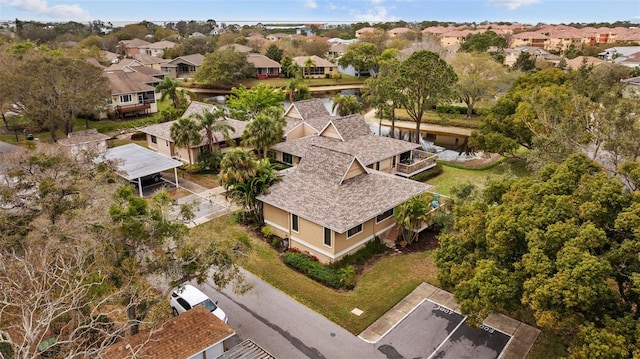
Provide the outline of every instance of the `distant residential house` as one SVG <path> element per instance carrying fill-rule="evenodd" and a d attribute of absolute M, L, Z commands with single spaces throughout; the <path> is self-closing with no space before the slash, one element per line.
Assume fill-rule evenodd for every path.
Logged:
<path fill-rule="evenodd" d="M 640 67 L 640 52 L 631 55 L 619 60 L 617 59 L 613 61 L 616 63 L 625 66 L 633 68 Z"/>
<path fill-rule="evenodd" d="M 631 56 L 635 54 L 640 53 L 640 46 L 619 46 L 617 47 L 613 47 L 606 49 L 598 54 L 602 59 L 609 61 L 622 61 Z"/>
<path fill-rule="evenodd" d="M 578 56 L 577 58 L 571 59 L 566 60 L 567 66 L 569 68 L 574 70 L 580 68 L 584 63 L 588 66 L 596 66 L 607 62 L 599 58 L 591 56 Z"/>
<path fill-rule="evenodd" d="M 140 53 L 151 56 L 162 58 L 163 54 L 166 49 L 171 49 L 176 46 L 176 43 L 166 40 L 162 40 L 164 41 L 160 41 L 148 44 L 148 45 L 140 47 Z"/>
<path fill-rule="evenodd" d="M 280 181 L 270 187 L 268 194 L 257 196 L 263 205 L 264 222 L 272 227 L 274 234 L 281 238 L 287 238 L 289 247 L 308 252 L 318 258 L 320 262 L 327 263 L 336 261 L 348 254 L 353 253 L 378 236 L 383 237 L 397 224 L 394 215 L 397 207 L 413 197 L 431 191 L 433 186 L 367 168 L 356 155 L 314 145 L 309 148 L 300 163 L 285 174 Z"/>
<path fill-rule="evenodd" d="M 510 47 L 512 48 L 526 46 L 531 46 L 539 48 L 545 48 L 549 41 L 549 36 L 536 32 L 530 32 L 522 32 L 511 36 L 511 40 Z"/>
<path fill-rule="evenodd" d="M 413 30 L 406 27 L 400 27 L 389 30 L 388 32 L 387 32 L 390 38 L 392 38 L 400 36 L 413 32 Z"/>
<path fill-rule="evenodd" d="M 256 70 L 256 78 L 258 79 L 279 78 L 281 71 L 281 65 L 277 62 L 263 55 L 255 53 L 247 53 L 247 61 L 252 64 L 253 64 Z"/>
<path fill-rule="evenodd" d="M 88 129 L 85 130 L 70 132 L 66 138 L 59 139 L 57 143 L 68 151 L 72 156 L 76 156 L 91 152 L 97 155 L 106 152 L 107 148 L 107 144 L 106 141 L 112 137 L 100 133 L 95 129 Z"/>
<path fill-rule="evenodd" d="M 349 45 L 341 43 L 336 43 L 332 44 L 327 53 L 327 57 L 334 59 L 339 59 L 348 50 L 349 46 Z"/>
<path fill-rule="evenodd" d="M 504 50 L 505 57 L 504 64 L 508 66 L 512 66 L 517 60 L 521 53 L 526 52 L 536 57 L 536 61 L 537 60 L 547 61 L 556 64 L 560 62 L 561 58 L 560 56 L 552 54 L 545 50 L 537 47 L 531 46 L 521 46 L 514 48 L 509 48 Z"/>
<path fill-rule="evenodd" d="M 246 53 L 252 52 L 255 50 L 254 49 L 248 46 L 243 45 L 239 44 L 230 44 L 228 45 L 220 46 L 219 51 L 223 51 L 227 49 L 228 48 L 232 48 L 235 52 Z"/>
<path fill-rule="evenodd" d="M 108 347 L 101 353 L 100 358 L 109 359 L 150 358 L 183 359 L 217 358 L 226 351 L 224 341 L 234 336 L 236 332 L 203 306 L 197 306 L 180 315 L 173 317 L 149 332 L 141 332 L 133 336 L 123 339 Z"/>
<path fill-rule="evenodd" d="M 104 70 L 103 74 L 108 80 L 111 91 L 111 95 L 109 103 L 112 111 L 117 117 L 122 118 L 133 115 L 150 114 L 158 112 L 157 104 L 156 100 L 157 96 L 155 88 L 160 83 L 159 79 L 140 72 L 120 70 Z"/>
<path fill-rule="evenodd" d="M 215 359 L 276 359 L 275 357 L 250 339 L 247 339 L 233 347 L 229 349 L 223 354 Z"/>
<path fill-rule="evenodd" d="M 439 35 L 441 46 L 448 47 L 454 45 L 459 45 L 463 43 L 473 32 L 469 30 L 455 30 L 447 32 L 442 33 Z"/>
<path fill-rule="evenodd" d="M 159 71 L 162 71 L 162 65 L 170 61 L 169 59 L 164 59 L 160 57 L 153 56 L 145 54 L 137 54 L 133 56 L 138 62 L 147 67 L 149 67 L 155 69 Z"/>
<path fill-rule="evenodd" d="M 317 78 L 329 78 L 338 73 L 338 66 L 335 64 L 327 60 L 315 55 L 311 56 L 298 56 L 291 59 L 302 68 L 304 77 Z M 309 58 L 316 65 L 306 69 L 305 64 Z"/>
<path fill-rule="evenodd" d="M 376 30 L 375 28 L 371 27 L 363 27 L 363 28 L 356 30 L 355 33 L 356 38 L 359 38 L 366 34 L 373 34 Z"/>
<path fill-rule="evenodd" d="M 291 38 L 291 36 L 290 34 L 282 33 L 274 33 L 266 36 L 266 39 L 270 41 L 279 41 L 279 40 Z"/>
<path fill-rule="evenodd" d="M 204 60 L 204 56 L 200 54 L 192 54 L 178 57 L 172 60 L 160 65 L 163 72 L 168 76 L 172 78 L 192 78 L 197 70 L 202 64 Z"/>
<path fill-rule="evenodd" d="M 298 138 L 293 139 L 287 135 L 286 140 L 271 147 L 276 160 L 292 165 L 296 165 L 304 158 L 305 154 L 311 146 L 319 146 L 356 156 L 365 167 L 405 177 L 409 177 L 423 171 L 436 166 L 437 155 L 423 151 L 420 144 L 405 141 L 384 136 L 378 136 L 373 133 L 360 114 L 341 117 L 330 117 L 322 116 L 317 122 L 328 121 L 317 135 L 293 136 Z"/>
<path fill-rule="evenodd" d="M 136 54 L 145 53 L 140 51 L 141 48 L 146 48 L 151 43 L 141 39 L 136 38 L 131 40 L 121 40 L 119 44 L 123 51 L 126 56 L 132 56 Z"/>
<path fill-rule="evenodd" d="M 177 146 L 171 137 L 170 131 L 171 127 L 176 121 L 171 121 L 152 125 L 141 128 L 140 131 L 146 134 L 147 143 L 147 147 L 167 157 L 173 158 L 188 163 L 190 158 L 195 164 L 200 153 L 207 151 L 209 144 L 204 130 L 201 131 L 202 140 L 197 144 L 188 147 L 190 148 Z M 234 141 L 235 146 L 241 137 L 248 122 L 226 118 L 219 121 L 230 125 L 234 130 L 229 132 L 229 140 Z M 196 101 L 192 101 L 182 117 L 187 119 L 196 113 L 212 112 L 216 110 L 216 106 Z M 214 146 L 223 150 L 230 147 L 223 133 L 214 132 Z M 188 155 L 191 151 L 191 156 Z"/>
<path fill-rule="evenodd" d="M 627 98 L 638 100 L 640 97 L 640 76 L 627 79 L 622 79 L 623 86 L 622 97 Z"/>
<path fill-rule="evenodd" d="M 147 75 L 156 79 L 161 80 L 165 77 L 165 73 L 158 69 L 147 66 L 144 65 L 140 60 L 128 58 L 125 58 L 116 63 L 111 64 L 110 66 L 102 71 L 116 71 L 135 72 Z M 135 55 L 140 56 L 148 57 L 150 56 L 144 55 Z"/>
<path fill-rule="evenodd" d="M 584 38 L 583 34 L 579 31 L 572 28 L 561 31 L 553 31 L 549 33 L 547 42 L 545 45 L 545 49 L 548 50 L 565 51 L 572 46 L 576 48 L 581 48 L 583 44 Z"/>

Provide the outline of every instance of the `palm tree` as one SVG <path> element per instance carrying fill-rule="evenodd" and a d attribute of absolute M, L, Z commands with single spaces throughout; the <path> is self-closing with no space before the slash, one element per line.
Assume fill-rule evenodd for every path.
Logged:
<path fill-rule="evenodd" d="M 230 187 L 238 183 L 243 183 L 248 181 L 248 179 L 256 175 L 257 169 L 257 164 L 255 156 L 252 151 L 240 148 L 235 148 L 230 151 L 226 152 L 220 164 L 220 178 L 226 190 Z"/>
<path fill-rule="evenodd" d="M 312 67 L 316 67 L 317 65 L 313 58 L 309 57 L 308 57 L 304 64 L 305 71 L 308 77 L 310 83 L 311 76 L 310 72 Z"/>
<path fill-rule="evenodd" d="M 332 109 L 334 111 L 336 111 L 339 116 L 346 116 L 357 113 L 361 110 L 362 104 L 358 100 L 356 96 L 352 95 L 342 95 L 338 93 L 332 97 L 333 102 Z"/>
<path fill-rule="evenodd" d="M 188 151 L 189 161 L 190 168 L 193 163 L 191 153 L 191 147 L 199 144 L 202 139 L 200 132 L 201 126 L 190 118 L 181 118 L 170 127 L 170 137 L 177 147 L 186 147 Z"/>
<path fill-rule="evenodd" d="M 240 170 L 242 173 L 247 159 L 254 167 L 255 171 L 252 176 L 248 176 L 241 182 L 235 182 L 235 178 L 223 177 L 223 185 L 226 191 L 226 196 L 233 201 L 245 209 L 245 212 L 249 214 L 256 223 L 261 222 L 262 214 L 262 207 L 261 202 L 257 200 L 258 196 L 267 192 L 268 188 L 279 180 L 278 174 L 271 166 L 269 161 L 265 159 L 256 161 L 255 158 L 251 158 L 252 154 L 248 151 L 239 149 L 238 151 L 246 151 L 243 155 L 238 152 L 227 158 L 230 152 L 225 156 L 223 168 L 226 172 L 239 169 L 233 165 L 241 166 Z M 231 182 L 226 182 L 225 178 L 231 179 Z M 251 155 L 249 158 L 245 157 L 247 153 Z"/>
<path fill-rule="evenodd" d="M 288 94 L 290 103 L 293 103 L 295 100 L 295 93 L 301 88 L 303 80 L 299 78 L 290 78 L 285 89 L 285 90 Z"/>
<path fill-rule="evenodd" d="M 208 145 L 210 153 L 214 151 L 214 143 L 219 148 L 218 140 L 215 134 L 216 132 L 223 133 L 224 138 L 228 138 L 229 131 L 235 131 L 235 129 L 230 125 L 219 120 L 225 118 L 225 114 L 224 109 L 220 108 L 211 112 L 207 111 L 200 113 L 195 113 L 190 116 L 192 118 L 198 120 L 200 127 L 205 130 Z"/>
<path fill-rule="evenodd" d="M 287 77 L 290 77 L 297 78 L 299 74 L 300 74 L 302 69 L 297 63 L 292 61 L 285 69 L 285 73 Z"/>
<path fill-rule="evenodd" d="M 161 83 L 157 85 L 156 90 L 162 93 L 161 99 L 164 100 L 168 95 L 172 101 L 175 108 L 180 107 L 180 99 L 178 91 L 178 87 L 179 83 L 175 80 L 169 77 L 165 77 Z"/>
<path fill-rule="evenodd" d="M 265 110 L 261 113 L 252 121 L 245 128 L 242 141 L 245 146 L 251 146 L 261 150 L 264 158 L 266 158 L 268 148 L 281 141 L 284 134 L 284 128 L 286 121 L 283 116 L 282 109 L 272 107 Z"/>

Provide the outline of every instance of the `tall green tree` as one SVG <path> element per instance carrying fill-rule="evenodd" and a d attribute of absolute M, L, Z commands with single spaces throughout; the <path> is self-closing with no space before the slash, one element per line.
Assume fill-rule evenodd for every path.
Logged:
<path fill-rule="evenodd" d="M 399 51 L 395 49 L 388 49 L 383 52 L 380 57 L 380 64 L 379 75 L 365 80 L 362 90 L 363 97 L 366 103 L 377 109 L 381 121 L 383 117 L 390 119 L 391 123 L 389 135 L 392 139 L 395 135 L 395 112 L 399 97 L 401 94 L 400 89 L 395 86 L 398 74 L 398 69 L 400 62 L 397 57 Z M 382 124 L 380 120 L 380 125 L 379 133 L 381 130 Z"/>
<path fill-rule="evenodd" d="M 359 78 L 360 72 L 372 70 L 377 64 L 377 58 L 379 54 L 376 45 L 366 42 L 358 42 L 350 45 L 348 49 L 338 61 L 338 64 L 343 67 L 353 66 L 356 70 L 356 74 Z"/>
<path fill-rule="evenodd" d="M 304 84 L 303 79 L 298 78 L 290 78 L 284 91 L 288 94 L 289 102 L 292 103 L 296 101 L 302 101 L 300 100 L 310 99 L 311 97 L 308 86 Z"/>
<path fill-rule="evenodd" d="M 189 163 L 190 167 L 193 163 L 192 158 L 191 147 L 199 144 L 202 140 L 201 133 L 200 135 L 201 126 L 195 121 L 189 118 L 180 118 L 177 122 L 173 123 L 170 129 L 170 137 L 176 146 L 186 148 L 188 152 Z"/>
<path fill-rule="evenodd" d="M 503 37 L 498 35 L 493 31 L 487 31 L 469 36 L 460 46 L 460 52 L 466 52 L 470 53 L 475 52 L 485 52 L 491 47 L 495 47 L 499 49 L 503 49 L 508 47 L 507 40 Z"/>
<path fill-rule="evenodd" d="M 525 73 L 529 73 L 536 70 L 536 56 L 529 53 L 530 52 L 522 51 L 516 59 L 512 66 L 512 70 L 518 70 Z"/>
<path fill-rule="evenodd" d="M 0 71 L 0 80 L 3 84 L 3 93 L 5 101 L 18 104 L 22 107 L 22 115 L 29 120 L 33 130 L 48 130 L 53 140 L 57 140 L 58 136 L 57 131 L 62 130 L 67 134 L 73 131 L 75 119 L 79 116 L 91 116 L 104 110 L 106 101 L 110 95 L 108 84 L 100 69 L 82 60 L 67 57 L 59 51 L 52 51 L 45 48 L 36 49 L 30 47 L 21 52 L 13 52 L 19 61 L 2 61 L 11 67 Z M 0 57 L 15 56 L 9 52 L 4 52 Z"/>
<path fill-rule="evenodd" d="M 509 77 L 508 72 L 502 65 L 497 63 L 489 54 L 468 54 L 460 53 L 450 62 L 458 77 L 458 81 L 456 85 L 456 91 L 461 100 L 467 105 L 467 117 L 472 117 L 473 113 L 474 107 L 478 101 L 492 98 L 500 91 L 507 91 Z"/>
<path fill-rule="evenodd" d="M 247 59 L 246 54 L 237 52 L 231 47 L 224 50 L 219 50 L 206 54 L 202 66 L 196 72 L 194 77 L 196 81 L 208 84 L 230 85 L 234 85 L 240 82 L 241 80 L 255 76 L 255 67 Z"/>
<path fill-rule="evenodd" d="M 278 181 L 279 177 L 276 171 L 272 168 L 268 159 L 257 160 L 251 151 L 243 149 L 235 149 L 226 153 L 221 164 L 221 180 L 226 192 L 226 196 L 243 208 L 243 216 L 245 220 L 250 219 L 256 223 L 260 223 L 262 219 L 262 209 L 261 202 L 256 199 L 260 194 L 266 194 L 270 186 Z"/>
<path fill-rule="evenodd" d="M 424 112 L 433 108 L 442 101 L 449 100 L 455 96 L 454 87 L 457 81 L 457 77 L 453 68 L 440 58 L 438 54 L 429 51 L 421 50 L 414 53 L 400 64 L 396 85 L 399 90 L 398 103 L 406 109 L 407 113 L 416 124 L 415 139 L 416 143 L 420 142 L 421 135 L 420 128 Z"/>
<path fill-rule="evenodd" d="M 284 51 L 275 44 L 270 44 L 267 48 L 265 52 L 265 56 L 279 63 L 280 63 L 283 58 Z"/>
<path fill-rule="evenodd" d="M 220 108 L 211 112 L 207 111 L 200 113 L 194 113 L 190 117 L 198 121 L 200 127 L 205 130 L 207 141 L 209 148 L 209 152 L 213 152 L 216 145 L 218 146 L 218 140 L 215 135 L 215 132 L 222 133 L 225 138 L 227 138 L 230 131 L 235 131 L 234 127 L 224 122 L 225 116 L 225 112 L 224 108 Z"/>
<path fill-rule="evenodd" d="M 271 107 L 283 107 L 282 103 L 285 99 L 285 95 L 282 89 L 261 83 L 251 88 L 247 88 L 243 86 L 232 88 L 231 93 L 227 100 L 226 104 L 230 111 L 231 116 L 237 120 L 246 121 L 253 119 L 261 112 Z"/>
<path fill-rule="evenodd" d="M 479 199 L 456 205 L 454 209 L 455 225 L 452 231 L 440 236 L 440 247 L 434 252 L 440 283 L 446 288 L 452 290 L 462 312 L 479 324 L 489 312 L 510 312 L 524 309 L 532 313 L 538 325 L 553 335 L 561 335 L 568 339 L 570 357 L 630 357 L 637 351 L 638 303 L 637 279 L 640 268 L 638 227 L 640 216 L 637 193 L 630 193 L 616 177 L 609 176 L 602 168 L 582 154 L 572 154 L 563 163 L 550 165 L 528 178 L 514 179 L 501 183 L 490 182 Z M 615 342 L 622 346 L 606 346 Z"/>
<path fill-rule="evenodd" d="M 362 107 L 362 104 L 355 95 L 343 95 L 338 93 L 332 97 L 333 104 L 331 109 L 336 112 L 340 116 L 346 116 L 358 113 Z"/>
<path fill-rule="evenodd" d="M 268 148 L 280 142 L 284 135 L 284 126 L 287 125 L 283 115 L 283 111 L 281 107 L 272 107 L 273 111 L 264 111 L 258 114 L 255 119 L 249 122 L 244 131 L 242 138 L 242 143 L 246 146 L 250 146 L 260 150 L 266 160 Z"/>

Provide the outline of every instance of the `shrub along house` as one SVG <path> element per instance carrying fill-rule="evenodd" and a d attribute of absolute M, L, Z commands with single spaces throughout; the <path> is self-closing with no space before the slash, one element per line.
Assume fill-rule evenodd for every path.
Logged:
<path fill-rule="evenodd" d="M 357 114 L 343 117 L 331 117 L 321 116 L 319 122 L 325 123 L 324 127 L 315 135 L 309 135 L 292 139 L 287 136 L 286 141 L 276 144 L 272 148 L 276 160 L 292 165 L 297 165 L 306 154 L 309 147 L 314 145 L 328 148 L 353 155 L 366 167 L 373 169 L 406 177 L 411 176 L 436 166 L 437 155 L 420 150 L 421 145 L 405 141 L 373 134 L 361 115 Z"/>
<path fill-rule="evenodd" d="M 377 236 L 382 237 L 396 225 L 394 214 L 395 208 L 414 197 L 430 191 L 433 187 L 429 185 L 368 168 L 356 155 L 333 148 L 324 147 L 320 144 L 309 144 L 300 163 L 285 174 L 281 181 L 270 187 L 269 193 L 258 197 L 263 205 L 264 222 L 273 228 L 273 233 L 279 237 L 289 239 L 289 247 L 309 252 L 324 263 L 333 262 L 348 254 L 355 252 Z"/>

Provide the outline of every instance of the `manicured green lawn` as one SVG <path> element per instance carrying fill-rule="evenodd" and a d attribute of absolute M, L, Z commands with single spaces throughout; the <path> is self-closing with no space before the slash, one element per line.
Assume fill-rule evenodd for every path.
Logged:
<path fill-rule="evenodd" d="M 389 255 L 377 261 L 358 277 L 355 289 L 351 291 L 337 291 L 326 287 L 289 268 L 282 263 L 277 252 L 266 243 L 254 238 L 250 254 L 239 264 L 243 267 L 302 303 L 353 333 L 358 334 L 376 320 L 422 282 L 437 284 L 436 270 L 430 251 L 419 253 Z M 240 226 L 231 222 L 228 216 L 211 221 L 192 230 L 192 235 L 207 235 L 222 226 L 228 226 L 225 231 L 237 231 Z M 359 317 L 349 312 L 356 307 L 365 312 Z"/>
<path fill-rule="evenodd" d="M 424 111 L 422 123 L 431 123 L 446 126 L 473 128 L 479 128 L 482 118 L 482 117 L 467 118 L 463 115 L 454 114 L 438 113 L 434 111 Z M 414 122 L 404 109 L 396 109 L 396 119 L 400 120 Z"/>
<path fill-rule="evenodd" d="M 437 192 L 446 195 L 450 195 L 452 187 L 465 183 L 470 182 L 482 188 L 484 187 L 490 178 L 494 178 L 502 175 L 520 177 L 528 175 L 524 161 L 514 161 L 502 160 L 501 162 L 493 166 L 483 169 L 469 169 L 453 167 L 445 162 L 440 162 L 443 166 L 443 173 L 425 182 L 435 186 Z"/>

